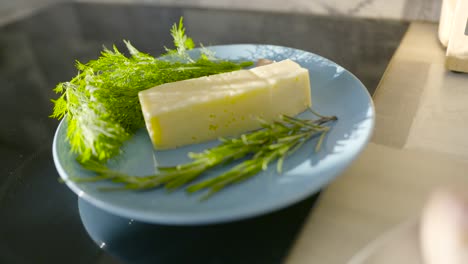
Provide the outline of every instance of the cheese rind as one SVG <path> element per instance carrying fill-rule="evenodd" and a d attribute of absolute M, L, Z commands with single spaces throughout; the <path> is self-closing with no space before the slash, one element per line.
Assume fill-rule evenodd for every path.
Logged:
<path fill-rule="evenodd" d="M 153 144 L 156 149 L 170 149 L 185 145 L 203 142 L 227 136 L 234 136 L 252 130 L 260 128 L 258 117 L 268 122 L 278 119 L 279 115 L 284 114 L 294 116 L 311 106 L 310 86 L 308 70 L 300 67 L 297 63 L 290 60 L 279 62 L 249 70 L 242 70 L 160 85 L 139 93 L 139 97 L 148 132 Z"/>

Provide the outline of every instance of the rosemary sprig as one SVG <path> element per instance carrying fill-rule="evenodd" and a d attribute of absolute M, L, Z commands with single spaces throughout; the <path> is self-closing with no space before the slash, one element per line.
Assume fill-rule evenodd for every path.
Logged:
<path fill-rule="evenodd" d="M 207 190 L 207 194 L 202 199 L 208 198 L 222 189 L 250 178 L 262 170 L 266 170 L 271 163 L 277 161 L 276 171 L 281 174 L 284 160 L 298 150 L 310 139 L 315 136 L 319 136 L 315 151 L 319 151 L 326 134 L 331 128 L 324 124 L 338 119 L 334 116 L 323 116 L 310 110 L 320 118 L 313 120 L 306 120 L 284 115 L 277 122 L 267 123 L 261 120 L 262 129 L 233 138 L 220 138 L 221 143 L 217 146 L 199 153 L 189 153 L 190 162 L 171 167 L 159 167 L 159 172 L 153 175 L 143 176 L 128 175 L 120 172 L 111 170 L 99 162 L 89 161 L 83 164 L 84 168 L 96 172 L 96 176 L 85 178 L 76 177 L 71 179 L 77 182 L 85 182 L 107 180 L 122 184 L 117 187 L 100 188 L 104 190 L 145 190 L 164 186 L 167 190 L 172 191 L 192 182 L 205 172 L 218 165 L 225 164 L 248 157 L 240 163 L 219 175 L 187 187 L 186 192 L 191 193 Z"/>

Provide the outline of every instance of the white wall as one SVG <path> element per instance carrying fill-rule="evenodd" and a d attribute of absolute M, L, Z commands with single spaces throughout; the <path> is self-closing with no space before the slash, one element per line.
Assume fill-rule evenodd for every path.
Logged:
<path fill-rule="evenodd" d="M 67 1 L 73 1 L 71 0 L 0 0 L 0 25 L 13 20 L 26 16 L 39 9 L 55 3 Z"/>
<path fill-rule="evenodd" d="M 377 18 L 401 20 L 438 21 L 440 12 L 441 0 L 0 0 L 0 24 L 28 15 L 33 12 L 48 5 L 60 2 L 64 2 L 113 3 L 121 3 L 128 4 L 137 3 L 197 7 L 264 11 L 308 13 L 313 14 L 330 15 L 353 16 L 368 18 Z"/>
<path fill-rule="evenodd" d="M 403 20 L 438 21 L 439 17 L 441 4 L 442 0 L 72 0 L 79 2 L 122 3 L 151 3 L 169 5 L 191 6 L 196 7 L 231 8 L 245 10 L 253 10 L 307 13 L 316 14 L 353 16 L 371 18 L 377 18 Z"/>

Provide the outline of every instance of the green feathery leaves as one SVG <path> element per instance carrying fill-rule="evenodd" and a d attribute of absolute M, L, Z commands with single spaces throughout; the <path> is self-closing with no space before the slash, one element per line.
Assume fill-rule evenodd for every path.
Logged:
<path fill-rule="evenodd" d="M 78 160 L 82 162 L 93 160 L 100 162 L 104 162 L 110 158 L 119 154 L 121 145 L 133 135 L 136 130 L 144 126 L 144 122 L 138 97 L 138 92 L 165 83 L 237 70 L 251 65 L 251 62 L 236 63 L 222 60 L 208 60 L 206 55 L 196 60 L 192 59 L 187 51 L 194 47 L 193 41 L 185 35 L 185 30 L 182 17 L 178 25 L 174 24 L 171 31 L 176 49 L 172 50 L 167 49 L 167 54 L 172 60 L 157 58 L 139 51 L 128 41 L 123 40 L 130 54 L 129 58 L 119 51 L 114 45 L 112 49 L 104 49 L 98 59 L 84 63 L 76 62 L 77 76 L 68 82 L 60 83 L 53 90 L 62 96 L 53 101 L 54 107 L 51 117 L 59 119 L 66 118 L 68 125 L 67 137 L 73 152 L 78 154 Z"/>

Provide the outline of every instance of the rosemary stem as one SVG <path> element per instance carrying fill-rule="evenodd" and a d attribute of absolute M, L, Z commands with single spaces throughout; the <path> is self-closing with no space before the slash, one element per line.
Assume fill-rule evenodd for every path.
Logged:
<path fill-rule="evenodd" d="M 84 167 L 97 173 L 96 177 L 73 179 L 80 182 L 89 181 L 111 180 L 124 185 L 120 187 L 103 188 L 107 190 L 145 190 L 162 186 L 171 191 L 187 185 L 186 192 L 191 193 L 206 190 L 207 192 L 201 199 L 206 199 L 230 185 L 236 184 L 252 177 L 262 170 L 266 170 L 271 163 L 277 161 L 276 168 L 277 172 L 281 173 L 285 159 L 294 153 L 313 137 L 319 136 L 315 148 L 315 152 L 319 151 L 324 143 L 325 138 L 330 128 L 324 124 L 338 119 L 334 116 L 323 116 L 311 110 L 319 118 L 314 120 L 306 120 L 284 115 L 279 120 L 272 123 L 267 123 L 261 120 L 263 129 L 244 134 L 236 138 L 220 138 L 220 145 L 199 153 L 188 153 L 191 162 L 170 167 L 160 167 L 157 174 L 145 176 L 135 176 L 127 175 L 121 172 L 111 170 L 100 164 L 89 162 Z M 224 172 L 211 178 L 189 185 L 210 169 L 217 166 L 235 161 L 250 156 L 250 157 Z"/>

